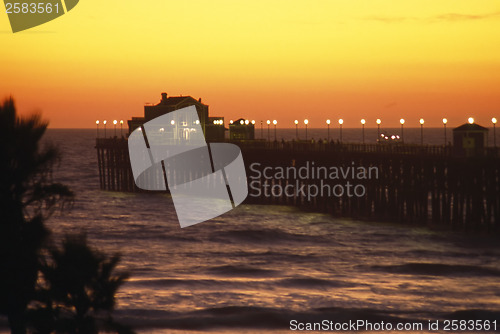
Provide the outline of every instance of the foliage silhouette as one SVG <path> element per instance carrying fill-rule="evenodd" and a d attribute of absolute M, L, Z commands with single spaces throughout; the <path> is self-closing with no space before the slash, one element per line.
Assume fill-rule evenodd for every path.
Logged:
<path fill-rule="evenodd" d="M 114 322 L 111 316 L 111 312 L 115 305 L 115 294 L 128 277 L 128 273 L 115 271 L 120 259 L 119 255 L 115 255 L 108 258 L 102 253 L 90 247 L 84 234 L 77 235 L 65 237 L 60 248 L 54 247 L 49 248 L 49 255 L 41 268 L 42 277 L 39 292 L 40 308 L 33 312 L 33 326 L 40 333 L 83 333 L 92 334 L 97 333 L 101 330 L 122 333 L 133 333 L 131 330 Z"/>
<path fill-rule="evenodd" d="M 57 207 L 61 207 L 73 198 L 73 193 L 65 186 L 52 181 L 52 167 L 58 160 L 58 150 L 52 146 L 41 147 L 41 140 L 47 128 L 48 123 L 42 120 L 38 114 L 24 119 L 18 115 L 15 106 L 14 100 L 10 97 L 0 105 L 0 292 L 0 313 L 7 315 L 12 334 L 26 334 L 25 316 L 27 305 L 33 299 L 37 277 L 40 251 L 48 233 L 43 222 Z"/>

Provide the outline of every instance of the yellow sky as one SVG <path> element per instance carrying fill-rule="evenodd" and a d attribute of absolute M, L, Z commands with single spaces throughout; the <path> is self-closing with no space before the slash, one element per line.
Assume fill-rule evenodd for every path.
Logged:
<path fill-rule="evenodd" d="M 324 127 L 326 118 L 344 118 L 346 127 L 358 126 L 360 118 L 366 118 L 371 126 L 378 116 L 388 125 L 397 126 L 400 117 L 406 117 L 408 126 L 418 126 L 418 119 L 423 116 L 428 124 L 438 126 L 442 117 L 448 117 L 452 126 L 464 123 L 468 116 L 475 116 L 478 122 L 487 124 L 493 116 L 500 117 L 500 3 L 496 1 L 427 0 L 305 1 L 146 1 L 142 2 L 82 0 L 73 10 L 58 19 L 24 32 L 12 34 L 6 13 L 0 14 L 0 97 L 13 94 L 22 113 L 41 110 L 53 127 L 93 127 L 96 119 L 125 119 L 142 114 L 144 102 L 158 102 L 162 90 L 171 95 L 192 95 L 210 105 L 211 114 L 231 118 L 244 117 L 257 120 L 275 117 L 282 127 L 292 127 L 294 119 L 309 118 L 311 127 Z"/>

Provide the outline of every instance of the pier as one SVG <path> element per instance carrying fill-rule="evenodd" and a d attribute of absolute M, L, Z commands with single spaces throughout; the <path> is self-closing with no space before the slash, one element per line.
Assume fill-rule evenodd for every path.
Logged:
<path fill-rule="evenodd" d="M 348 217 L 356 219 L 439 226 L 459 230 L 496 232 L 500 231 L 500 160 L 497 148 L 484 148 L 473 157 L 465 157 L 454 154 L 453 146 L 439 146 L 398 144 L 362 144 L 330 142 L 292 141 L 285 142 L 256 140 L 234 141 L 241 149 L 245 163 L 248 181 L 282 187 L 291 184 L 322 187 L 326 184 L 333 187 L 341 181 L 332 179 L 305 178 L 266 180 L 262 175 L 260 180 L 250 166 L 257 164 L 271 167 L 298 168 L 308 165 L 346 167 L 352 166 L 375 167 L 378 171 L 378 178 L 356 180 L 357 184 L 362 184 L 366 192 L 363 196 L 350 196 L 346 193 L 339 196 L 315 196 L 311 198 L 300 193 L 292 196 L 284 195 L 267 197 L 262 194 L 256 197 L 250 188 L 245 204 L 271 204 L 296 206 L 304 210 L 329 213 L 338 217 Z M 123 138 L 97 138 L 96 143 L 100 184 L 102 190 L 131 192 L 138 191 L 134 183 L 129 161 L 127 140 Z"/>

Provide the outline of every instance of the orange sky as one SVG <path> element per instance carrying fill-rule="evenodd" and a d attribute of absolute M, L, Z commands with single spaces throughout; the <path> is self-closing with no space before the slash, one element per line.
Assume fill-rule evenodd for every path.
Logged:
<path fill-rule="evenodd" d="M 375 118 L 381 118 L 385 126 L 398 126 L 400 117 L 407 119 L 407 126 L 419 126 L 418 119 L 423 117 L 429 126 L 441 126 L 441 117 L 448 117 L 450 126 L 464 123 L 469 116 L 474 116 L 477 122 L 489 126 L 491 117 L 500 117 L 500 4 L 495 0 L 470 1 L 454 0 L 407 0 L 403 1 L 371 0 L 360 1 L 338 0 L 295 1 L 291 0 L 214 1 L 149 1 L 145 2 L 82 0 L 71 12 L 51 22 L 24 32 L 12 34 L 6 13 L 0 14 L 0 97 L 13 95 L 22 114 L 40 110 L 53 127 L 95 127 L 95 119 L 125 119 L 142 115 L 144 103 L 158 101 L 163 90 L 170 95 L 191 95 L 209 104 L 212 115 L 224 115 L 227 120 L 242 117 L 258 120 L 277 119 L 279 127 L 293 127 L 293 120 L 309 118 L 311 127 L 324 127 L 326 119 L 344 118 L 344 127 L 358 127 L 360 118 L 367 118 L 367 126 L 375 126 Z"/>

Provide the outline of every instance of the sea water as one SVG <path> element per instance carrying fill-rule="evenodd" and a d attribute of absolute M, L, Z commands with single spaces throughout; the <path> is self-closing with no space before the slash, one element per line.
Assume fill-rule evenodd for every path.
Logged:
<path fill-rule="evenodd" d="M 433 231 L 422 227 L 340 219 L 327 214 L 304 212 L 290 206 L 242 205 L 221 216 L 197 225 L 182 229 L 178 224 L 171 197 L 165 194 L 125 193 L 100 191 L 95 144 L 96 130 L 48 130 L 46 139 L 60 146 L 62 158 L 54 173 L 55 180 L 69 185 L 76 195 L 72 209 L 55 214 L 48 223 L 56 242 L 65 234 L 84 231 L 93 246 L 108 254 L 121 253 L 122 260 L 118 269 L 130 272 L 130 278 L 117 294 L 116 320 L 132 325 L 140 333 L 184 333 L 195 331 L 238 333 L 290 332 L 291 321 L 310 323 L 326 320 L 341 322 L 362 320 L 409 323 L 420 322 L 426 326 L 430 319 L 500 319 L 500 246 L 497 238 L 486 236 L 468 236 L 460 233 Z M 326 130 L 313 130 L 317 138 L 326 137 Z M 435 144 L 439 141 L 442 129 L 434 129 Z M 283 136 L 293 137 L 295 129 L 282 131 Z"/>

